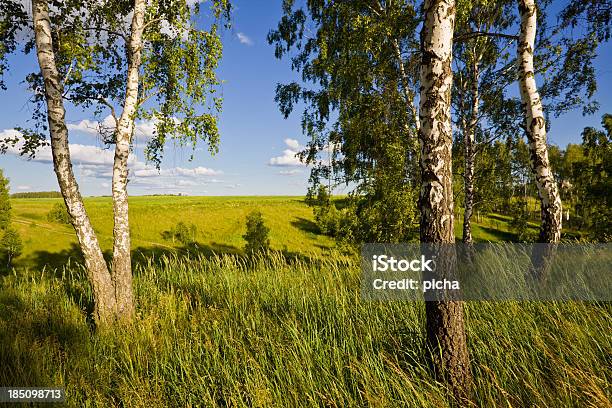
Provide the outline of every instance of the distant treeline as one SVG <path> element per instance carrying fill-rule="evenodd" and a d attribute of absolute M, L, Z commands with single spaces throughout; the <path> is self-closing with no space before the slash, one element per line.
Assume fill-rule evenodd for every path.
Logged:
<path fill-rule="evenodd" d="M 16 198 L 14 199 L 23 198 L 62 198 L 61 193 L 57 191 L 44 191 L 42 192 L 23 192 L 15 193 L 11 194 L 11 198 Z"/>

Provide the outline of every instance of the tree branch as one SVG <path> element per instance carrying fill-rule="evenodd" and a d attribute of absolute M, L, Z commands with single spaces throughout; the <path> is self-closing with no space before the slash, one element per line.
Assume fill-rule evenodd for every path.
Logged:
<path fill-rule="evenodd" d="M 454 37 L 454 41 L 459 42 L 469 40 L 469 39 L 483 36 L 503 38 L 513 40 L 518 40 L 518 35 L 513 35 L 501 33 L 476 31 L 458 35 Z"/>

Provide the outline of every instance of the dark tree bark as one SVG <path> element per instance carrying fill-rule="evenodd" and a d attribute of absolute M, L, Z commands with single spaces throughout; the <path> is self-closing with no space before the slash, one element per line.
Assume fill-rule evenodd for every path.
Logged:
<path fill-rule="evenodd" d="M 420 242 L 446 245 L 454 243 L 454 228 L 452 174 L 452 132 L 451 128 L 452 48 L 455 14 L 455 0 L 426 0 L 424 4 L 424 22 L 421 34 L 422 57 L 420 75 L 421 86 L 420 93 L 420 129 L 422 186 L 419 201 L 421 215 L 420 224 Z M 454 395 L 460 401 L 469 399 L 472 381 L 463 315 L 463 302 L 454 300 L 437 300 L 426 302 L 427 345 L 431 354 L 433 366 L 437 375 L 446 381 Z M 456 258 L 449 258 L 448 263 L 456 262 Z"/>

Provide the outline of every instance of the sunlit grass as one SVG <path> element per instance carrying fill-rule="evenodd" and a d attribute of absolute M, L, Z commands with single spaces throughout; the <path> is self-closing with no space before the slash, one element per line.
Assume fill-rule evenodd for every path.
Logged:
<path fill-rule="evenodd" d="M 263 407 L 326 406 L 388 406 L 441 407 L 449 405 L 444 387 L 430 376 L 423 349 L 424 315 L 423 303 L 397 302 L 368 302 L 360 300 L 359 270 L 352 260 L 337 253 L 332 259 L 287 258 L 276 253 L 254 262 L 231 255 L 206 257 L 164 256 L 139 265 L 134 272 L 138 314 L 132 326 L 104 332 L 93 332 L 87 323 L 85 309 L 90 308 L 90 292 L 81 269 L 74 265 L 53 275 L 50 271 L 16 271 L 0 280 L 0 385 L 25 386 L 66 386 L 69 406 L 259 406 Z M 471 302 L 467 304 L 468 336 L 476 384 L 476 403 L 480 406 L 610 407 L 611 310 L 608 304 L 513 302 Z"/>

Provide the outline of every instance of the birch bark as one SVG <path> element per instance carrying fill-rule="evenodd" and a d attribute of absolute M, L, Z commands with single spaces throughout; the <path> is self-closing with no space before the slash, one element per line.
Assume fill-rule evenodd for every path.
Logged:
<path fill-rule="evenodd" d="M 455 0 L 425 0 L 424 5 L 424 21 L 421 33 L 421 48 L 422 58 L 420 72 L 420 126 L 419 137 L 421 145 L 421 162 L 422 183 L 419 202 L 421 212 L 420 227 L 421 242 L 440 244 L 454 244 L 454 227 L 452 177 L 452 131 L 451 126 L 452 48 L 455 14 Z M 460 400 L 468 399 L 472 382 L 470 370 L 463 314 L 463 302 L 454 300 L 426 301 L 427 344 L 432 357 L 432 362 L 437 375 L 441 376 L 448 384 L 454 395 Z M 453 268 L 452 262 L 456 262 L 456 258 L 449 258 L 449 267 Z"/>
<path fill-rule="evenodd" d="M 51 142 L 51 148 L 54 168 L 60 189 L 78 239 L 79 244 L 84 256 L 88 277 L 92 287 L 94 299 L 94 319 L 97 324 L 110 323 L 114 318 L 116 300 L 112 280 L 105 261 L 96 236 L 85 209 L 72 168 L 68 139 L 68 132 L 65 121 L 65 109 L 63 103 L 63 86 L 56 66 L 47 0 L 33 0 L 32 5 L 36 48 L 38 61 L 44 81 L 47 111 Z"/>
<path fill-rule="evenodd" d="M 479 90 L 479 63 L 477 58 L 475 58 L 472 67 L 472 73 L 470 119 L 464 132 L 465 138 L 464 142 L 465 148 L 465 170 L 464 179 L 465 201 L 465 207 L 463 225 L 463 234 L 462 238 L 463 242 L 469 244 L 473 243 L 471 224 L 471 218 L 473 214 L 474 198 L 475 150 L 475 133 L 478 121 L 480 97 Z"/>
<path fill-rule="evenodd" d="M 537 12 L 535 0 L 519 0 L 518 5 L 521 21 L 518 48 L 519 74 L 519 81 L 520 91 L 525 118 L 525 128 L 528 140 L 532 169 L 534 175 L 540 201 L 541 217 L 541 222 L 539 240 L 544 243 L 555 243 L 560 241 L 562 224 L 562 204 L 557 185 L 552 173 L 549 162 L 546 140 L 546 128 L 542 105 L 535 80 L 534 69 L 534 46 L 537 24 Z"/>
<path fill-rule="evenodd" d="M 134 313 L 134 306 L 132 282 L 131 253 L 131 245 L 129 223 L 127 186 L 128 182 L 128 162 L 130 151 L 130 147 L 138 101 L 139 71 L 141 63 L 141 53 L 143 41 L 144 21 L 146 5 L 146 0 L 136 0 L 131 25 L 131 32 L 128 46 L 128 65 L 126 89 L 122 113 L 118 121 L 113 169 L 112 190 L 114 217 L 113 268 L 113 278 L 117 303 L 117 311 L 119 318 L 130 321 Z"/>

